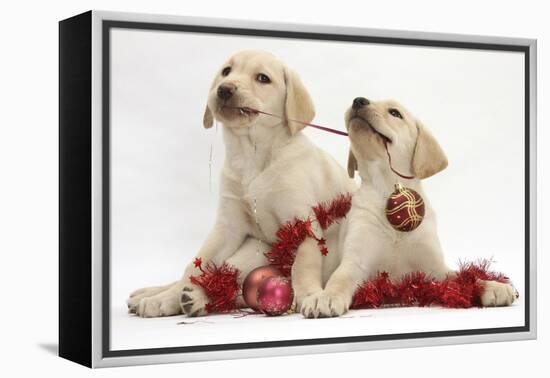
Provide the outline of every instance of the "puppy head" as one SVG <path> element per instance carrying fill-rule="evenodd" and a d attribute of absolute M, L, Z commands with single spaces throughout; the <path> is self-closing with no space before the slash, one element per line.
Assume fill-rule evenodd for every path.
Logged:
<path fill-rule="evenodd" d="M 310 123 L 315 114 L 313 104 L 309 95 L 297 74 L 270 53 L 254 50 L 240 51 L 232 56 L 218 71 L 211 86 L 204 115 L 203 124 L 205 128 L 211 127 L 215 118 L 231 128 L 246 128 L 253 124 L 260 115 L 249 109 L 255 109 L 278 115 L 284 115 L 290 133 L 294 134 L 305 126 L 290 120 L 297 120 Z"/>
<path fill-rule="evenodd" d="M 445 154 L 433 135 L 401 105 L 397 102 L 392 100 L 372 102 L 362 97 L 354 99 L 352 106 L 347 111 L 345 115 L 346 126 L 351 140 L 351 149 L 348 164 L 348 172 L 352 178 L 357 167 L 357 159 L 366 163 L 383 159 L 387 159 L 384 143 L 388 144 L 392 157 L 392 163 L 397 167 L 407 167 L 419 180 L 432 176 L 447 167 L 448 162 Z"/>

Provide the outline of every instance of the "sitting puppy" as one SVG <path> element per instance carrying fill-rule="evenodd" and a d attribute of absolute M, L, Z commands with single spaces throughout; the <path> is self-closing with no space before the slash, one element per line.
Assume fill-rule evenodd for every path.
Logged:
<path fill-rule="evenodd" d="M 277 231 L 281 225 L 296 217 L 304 219 L 311 215 L 313 205 L 329 201 L 343 193 L 354 192 L 356 185 L 332 156 L 312 143 L 301 131 L 305 122 L 312 122 L 315 113 L 312 99 L 298 75 L 284 63 L 270 53 L 252 50 L 235 53 L 216 72 L 210 89 L 204 113 L 203 126 L 210 129 L 216 119 L 222 124 L 225 149 L 225 159 L 221 174 L 218 212 L 210 232 L 196 254 L 205 264 L 212 262 L 219 265 L 225 262 L 240 271 L 239 284 L 254 268 L 269 264 L 264 253 L 277 238 Z M 183 313 L 189 316 L 205 315 L 209 299 L 202 288 L 192 283 L 190 277 L 201 273 L 192 259 L 186 265 L 179 280 L 167 285 L 136 290 L 127 301 L 129 311 L 143 317 L 171 316 Z M 291 274 L 296 304 L 299 308 L 302 298 L 323 289 L 322 277 L 323 257 L 315 239 L 308 237 L 300 244 Z M 325 231 L 315 228 L 316 236 L 325 239 L 329 250 L 335 250 L 339 238 L 338 223 Z M 281 116 L 282 119 L 267 116 L 251 109 L 257 109 Z M 237 307 L 247 306 L 239 295 Z"/>
<path fill-rule="evenodd" d="M 346 112 L 345 119 L 351 142 L 351 149 L 348 164 L 348 172 L 352 178 L 355 171 L 359 171 L 362 181 L 360 189 L 354 195 L 351 209 L 340 229 L 339 265 L 329 279 L 323 291 L 307 297 L 301 309 L 303 315 L 307 317 L 325 317 L 342 315 L 349 309 L 354 292 L 361 283 L 382 271 L 388 272 L 390 277 L 399 278 L 404 274 L 416 271 L 422 271 L 437 279 L 443 279 L 452 272 L 445 263 L 443 253 L 437 236 L 435 215 L 422 189 L 420 180 L 432 176 L 447 167 L 447 159 L 442 149 L 430 132 L 396 101 L 383 101 L 373 102 L 360 97 L 355 99 L 350 109 Z M 423 197 L 425 205 L 425 216 L 421 224 L 413 232 L 403 232 L 394 229 L 386 219 L 385 210 L 387 200 L 394 190 L 394 185 L 399 181 L 417 192 Z M 509 305 L 514 301 L 515 295 L 512 285 L 484 280 L 485 289 L 480 302 L 485 306 L 498 306 Z M 412 179 L 401 179 L 393 172 L 391 165 L 395 170 Z M 389 166 L 388 153 L 392 156 Z"/>

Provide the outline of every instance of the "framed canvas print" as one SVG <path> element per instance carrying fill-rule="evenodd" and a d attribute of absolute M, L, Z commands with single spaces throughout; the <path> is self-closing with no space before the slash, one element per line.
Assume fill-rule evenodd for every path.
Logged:
<path fill-rule="evenodd" d="M 527 339 L 536 338 L 536 150 L 536 41 L 527 39 L 412 32 L 91 11 L 60 22 L 60 110 L 60 356 L 87 366 L 97 367 Z"/>

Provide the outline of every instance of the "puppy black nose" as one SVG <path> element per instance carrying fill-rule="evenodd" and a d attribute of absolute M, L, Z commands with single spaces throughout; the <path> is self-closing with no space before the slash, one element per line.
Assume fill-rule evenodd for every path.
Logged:
<path fill-rule="evenodd" d="M 363 97 L 358 97 L 353 100 L 352 108 L 356 110 L 361 108 L 362 107 L 367 105 L 370 103 L 369 100 Z"/>
<path fill-rule="evenodd" d="M 220 99 L 227 100 L 233 95 L 236 90 L 236 86 L 235 86 L 231 84 L 224 84 L 219 86 L 217 91 L 217 95 Z"/>

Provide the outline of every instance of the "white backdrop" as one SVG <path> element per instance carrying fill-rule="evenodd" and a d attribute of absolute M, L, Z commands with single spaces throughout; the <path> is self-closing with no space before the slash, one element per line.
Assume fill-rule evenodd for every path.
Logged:
<path fill-rule="evenodd" d="M 550 34 L 545 2 L 530 0 L 520 2 L 464 0 L 460 2 L 443 2 L 436 0 L 377 2 L 346 0 L 316 3 L 279 0 L 277 6 L 267 8 L 252 0 L 184 2 L 173 0 L 118 0 L 62 0 L 55 2 L 32 1 L 6 3 L 6 16 L 0 26 L 0 34 L 5 58 L 0 62 L 2 82 L 0 94 L 3 100 L 0 151 L 5 185 L 0 186 L 2 208 L 0 248 L 5 260 L 0 266 L 4 308 L 12 308 L 2 312 L 0 353 L 5 357 L 0 368 L 5 376 L 22 377 L 53 370 L 58 377 L 119 377 L 126 374 L 133 377 L 209 375 L 231 377 L 260 372 L 264 378 L 281 377 L 289 372 L 327 377 L 355 374 L 359 371 L 382 376 L 430 377 L 444 375 L 449 378 L 463 378 L 466 369 L 482 376 L 514 377 L 538 374 L 546 369 L 550 335 L 548 322 L 541 321 L 538 325 L 539 339 L 531 341 L 491 343 L 330 354 L 149 366 L 91 371 L 56 356 L 57 346 L 58 193 L 57 74 L 58 56 L 57 21 L 91 8 L 114 10 L 304 23 L 312 23 L 377 28 L 510 36 L 538 38 L 538 67 L 547 67 L 549 63 L 547 44 Z M 550 311 L 545 289 L 550 283 L 544 250 L 548 250 L 548 234 L 544 232 L 550 204 L 543 198 L 549 184 L 548 167 L 550 152 L 546 145 L 548 141 L 548 109 L 550 77 L 542 68 L 539 72 L 538 153 L 538 287 L 541 294 L 537 296 L 539 320 Z M 461 365 L 465 369 L 448 369 Z"/>
<path fill-rule="evenodd" d="M 459 259 L 494 258 L 494 267 L 510 276 L 522 294 L 524 259 L 524 58 L 522 53 L 333 42 L 116 29 L 112 32 L 111 175 L 112 200 L 111 249 L 112 314 L 118 321 L 112 326 L 114 346 L 129 347 L 126 337 L 136 335 L 119 323 L 121 310 L 125 314 L 124 302 L 130 291 L 139 287 L 166 283 L 180 277 L 186 264 L 192 260 L 213 223 L 217 204 L 218 177 L 224 154 L 220 129 L 203 130 L 202 117 L 211 80 L 228 57 L 239 50 L 254 48 L 271 51 L 300 73 L 317 106 L 316 123 L 344 129 L 343 114 L 355 96 L 377 99 L 396 98 L 432 130 L 449 156 L 449 168 L 425 182 L 427 193 L 438 215 L 440 236 L 449 264 L 455 267 Z M 346 138 L 306 128 L 306 134 L 346 166 L 349 142 Z M 517 315 L 511 320 L 504 313 L 503 324 L 523 325 L 523 317 Z M 298 336 L 289 327 L 287 332 L 276 332 L 281 339 Z M 213 148 L 212 187 L 210 183 L 209 155 L 212 144 Z M 454 320 L 440 320 L 439 327 L 456 327 Z M 206 339 L 202 334 L 201 342 L 230 342 L 236 339 Z M 482 326 L 474 322 L 459 325 L 464 328 Z M 180 343 L 192 343 L 188 334 Z"/>

